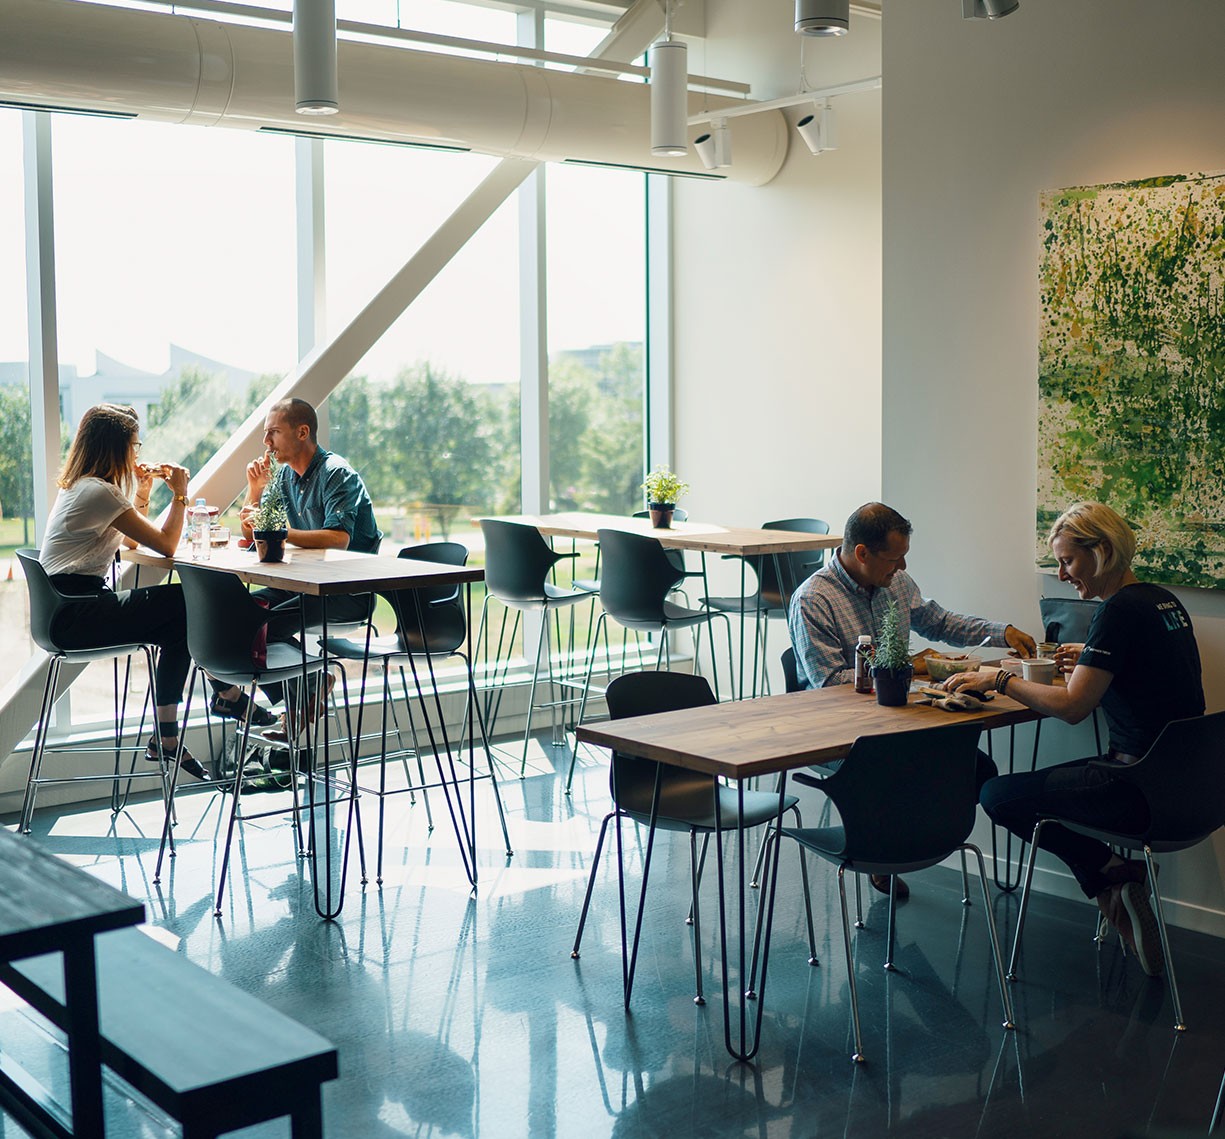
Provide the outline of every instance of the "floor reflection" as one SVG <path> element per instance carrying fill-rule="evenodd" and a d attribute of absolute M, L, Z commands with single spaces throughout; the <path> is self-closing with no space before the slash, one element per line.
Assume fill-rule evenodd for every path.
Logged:
<path fill-rule="evenodd" d="M 529 779 L 502 784 L 515 857 L 507 863 L 488 785 L 478 787 L 480 890 L 470 892 L 450 827 L 429 828 L 423 807 L 400 795 L 388 801 L 384 886 L 360 888 L 354 859 L 341 918 L 328 924 L 315 916 L 309 867 L 296 855 L 286 796 L 249 796 L 251 807 L 278 807 L 278 814 L 239 828 L 222 918 L 211 916 L 224 820 L 222 800 L 210 790 L 184 795 L 179 804 L 178 853 L 159 887 L 151 881 L 161 821 L 158 803 L 130 803 L 125 811 L 40 812 L 41 840 L 57 853 L 145 901 L 159 940 L 337 1043 L 342 1076 L 324 1090 L 328 1139 L 396 1137 L 711 1137 L 1116 1135 L 1207 1130 L 1223 1079 L 1225 989 L 1216 981 L 1220 942 L 1176 929 L 1174 950 L 1191 1031 L 1176 1041 L 1167 994 L 1113 944 L 1094 946 L 1090 906 L 1041 897 L 1027 923 L 1021 983 L 1012 987 L 1019 1029 L 1006 1033 L 979 905 L 962 907 L 959 873 L 941 868 L 912 876 L 913 897 L 898 913 L 897 973 L 884 972 L 885 901 L 865 894 L 867 926 L 855 938 L 855 963 L 867 1064 L 852 1065 L 849 1000 L 835 879 L 826 866 L 810 866 L 820 968 L 809 967 L 796 860 L 783 859 L 759 1063 L 736 1065 L 724 1051 L 714 874 L 704 884 L 706 1007 L 693 1005 L 687 840 L 663 835 L 656 846 L 632 1012 L 623 1010 L 615 859 L 604 860 L 579 961 L 569 956 L 599 822 L 607 808 L 607 771 L 585 762 L 569 799 L 543 760 Z M 19 1008 L 0 1006 L 0 1045 L 34 1053 L 33 1065 L 54 1080 L 63 1050 Z M 106 1095 L 113 1136 L 165 1135 L 165 1123 L 111 1085 Z M 644 845 L 626 828 L 627 887 L 635 896 Z M 1017 899 L 992 893 L 1002 942 L 1010 940 Z M 245 1131 L 244 1139 L 284 1136 L 282 1124 Z M 345 839 L 338 823 L 326 835 L 337 857 Z M 373 839 L 376 816 L 371 800 L 367 837 Z"/>

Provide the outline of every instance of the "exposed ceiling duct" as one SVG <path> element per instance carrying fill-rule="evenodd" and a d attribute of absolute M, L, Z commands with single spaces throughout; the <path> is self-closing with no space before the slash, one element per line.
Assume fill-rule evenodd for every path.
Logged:
<path fill-rule="evenodd" d="M 735 166 L 707 172 L 692 147 L 685 158 L 661 159 L 651 157 L 649 87 L 644 84 L 510 63 L 496 62 L 344 40 L 338 45 L 342 113 L 309 123 L 311 135 L 387 141 L 532 159 L 610 165 L 763 185 L 775 176 L 785 159 L 789 134 L 784 116 L 777 111 L 745 116 L 735 122 Z M 0 104 L 107 113 L 177 123 L 307 133 L 294 108 L 293 49 L 288 31 L 68 0 L 5 0 L 0 7 Z M 690 94 L 690 111 L 737 105 L 735 100 Z"/>

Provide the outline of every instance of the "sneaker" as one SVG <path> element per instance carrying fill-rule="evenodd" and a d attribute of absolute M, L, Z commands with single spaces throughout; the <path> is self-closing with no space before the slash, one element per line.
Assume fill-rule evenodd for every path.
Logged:
<path fill-rule="evenodd" d="M 260 728 L 272 726 L 277 722 L 276 716 L 258 704 L 253 704 L 246 693 L 241 693 L 237 699 L 228 700 L 215 693 L 210 704 L 211 713 L 221 717 L 242 721 L 250 709 L 250 722 L 253 727 Z"/>
<path fill-rule="evenodd" d="M 1147 885 L 1137 882 L 1131 882 L 1112 888 L 1120 893 L 1121 903 L 1129 918 L 1133 933 L 1132 947 L 1143 970 L 1150 978 L 1163 975 L 1165 965 L 1158 922 L 1149 902 Z"/>
<path fill-rule="evenodd" d="M 1100 892 L 1096 899 L 1098 907 L 1104 919 L 1119 935 L 1121 941 L 1130 952 L 1136 953 L 1134 934 L 1130 919 L 1121 899 L 1122 886 L 1111 886 Z"/>

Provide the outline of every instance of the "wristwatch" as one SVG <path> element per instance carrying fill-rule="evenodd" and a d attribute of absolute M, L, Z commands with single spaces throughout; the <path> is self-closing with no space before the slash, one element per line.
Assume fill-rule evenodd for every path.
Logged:
<path fill-rule="evenodd" d="M 186 495 L 182 494 L 174 494 L 173 500 L 181 503 L 185 506 L 189 505 L 189 501 Z"/>

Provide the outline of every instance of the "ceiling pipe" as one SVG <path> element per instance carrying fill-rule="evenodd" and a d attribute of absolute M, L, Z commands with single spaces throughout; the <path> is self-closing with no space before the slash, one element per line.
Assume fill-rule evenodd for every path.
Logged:
<path fill-rule="evenodd" d="M 788 125 L 783 115 L 756 113 L 736 129 L 736 165 L 708 173 L 692 147 L 684 158 L 651 158 L 649 86 L 610 78 L 342 40 L 338 63 L 345 85 L 341 112 L 309 122 L 309 133 L 478 152 L 499 156 L 608 165 L 757 184 L 769 182 L 782 166 L 788 148 Z M 307 124 L 294 112 L 292 41 L 288 31 L 219 22 L 188 16 L 62 0 L 4 0 L 0 58 L 0 102 L 12 105 L 78 110 L 186 124 L 307 133 Z M 689 95 L 689 112 L 742 105 L 735 100 Z M 703 131 L 691 126 L 688 142 Z"/>

